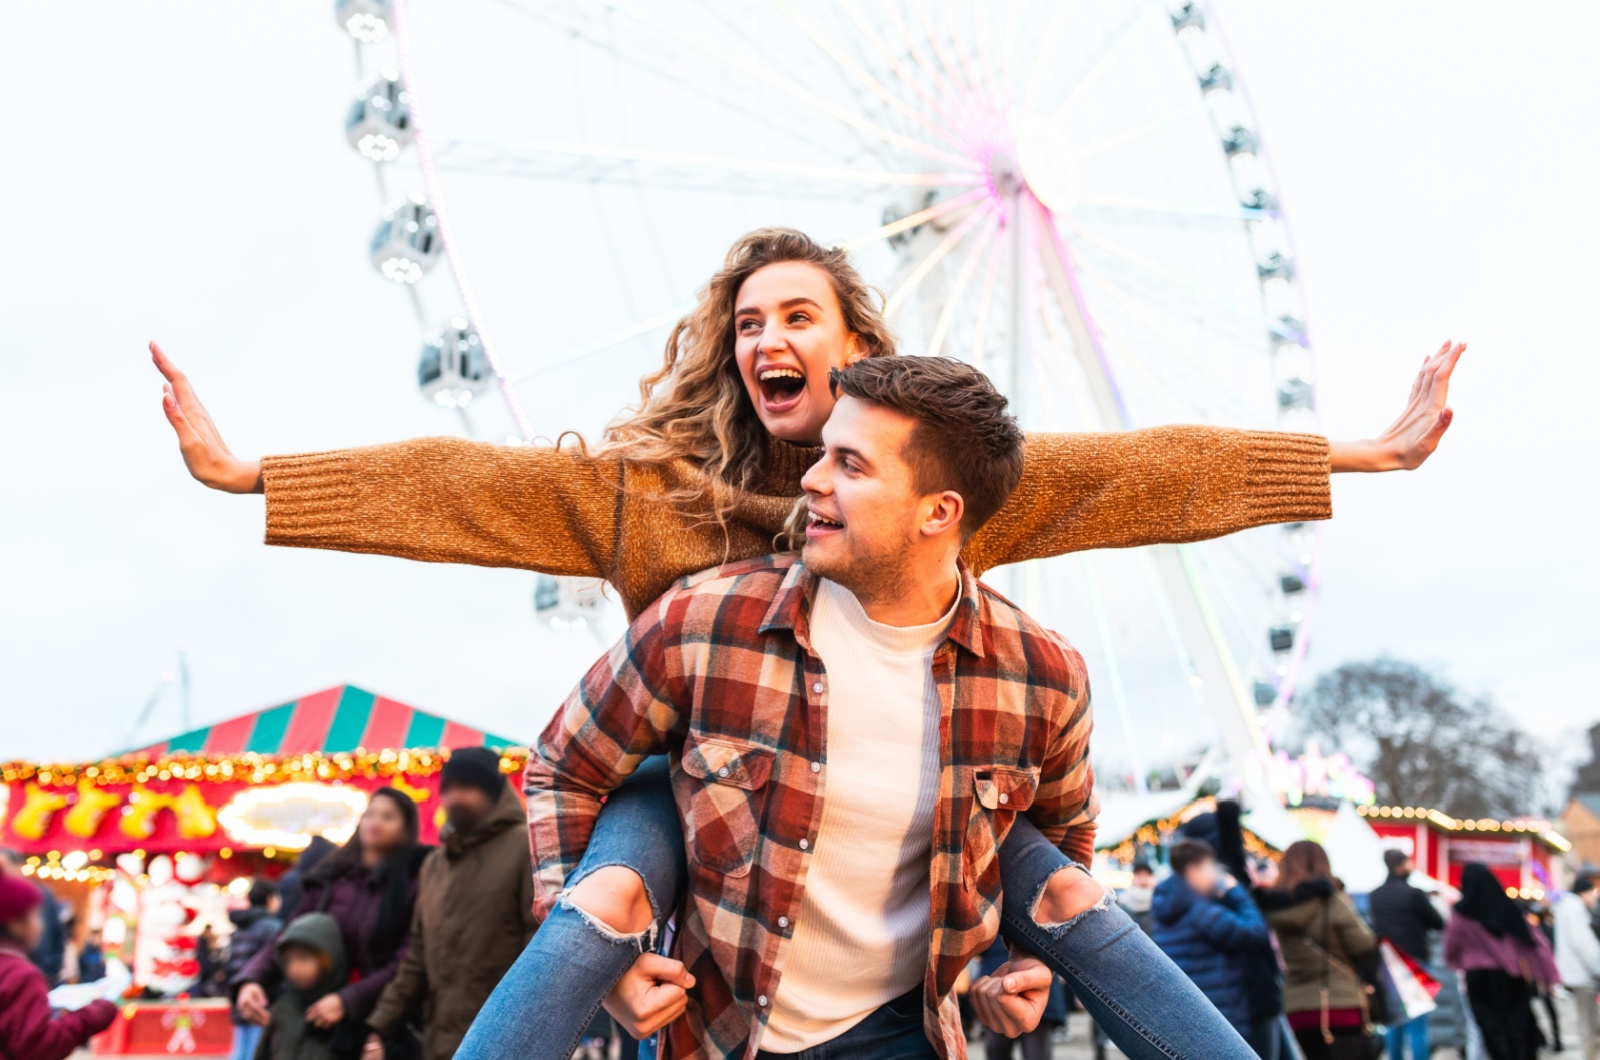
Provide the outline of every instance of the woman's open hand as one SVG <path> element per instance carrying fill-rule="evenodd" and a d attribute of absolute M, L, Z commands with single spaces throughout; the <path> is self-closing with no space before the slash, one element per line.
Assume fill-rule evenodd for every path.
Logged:
<path fill-rule="evenodd" d="M 1426 359 L 1414 382 L 1406 407 L 1397 420 L 1377 438 L 1360 441 L 1330 443 L 1331 470 L 1335 472 L 1357 471 L 1366 472 L 1415 469 L 1430 457 L 1453 420 L 1453 411 L 1447 403 L 1451 374 L 1467 344 L 1447 341 L 1435 353 Z"/>
<path fill-rule="evenodd" d="M 231 453 L 188 380 L 176 367 L 154 341 L 149 346 L 155 365 L 164 377 L 163 410 L 177 435 L 181 453 L 188 470 L 196 480 L 214 489 L 232 493 L 258 493 L 264 491 L 260 461 L 241 460 Z"/>

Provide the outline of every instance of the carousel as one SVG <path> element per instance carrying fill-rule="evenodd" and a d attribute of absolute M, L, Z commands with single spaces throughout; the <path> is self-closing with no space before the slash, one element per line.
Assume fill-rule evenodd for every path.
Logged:
<path fill-rule="evenodd" d="M 23 872 L 50 888 L 72 916 L 76 942 L 92 935 L 130 977 L 120 1018 L 94 1045 L 99 1053 L 226 1055 L 233 1031 L 220 984 L 207 980 L 208 957 L 227 945 L 230 910 L 242 907 L 253 876 L 275 878 L 287 871 L 316 835 L 340 844 L 352 835 L 372 791 L 385 785 L 402 791 L 419 805 L 423 842 L 435 842 L 442 814 L 438 804 L 438 773 L 451 748 L 487 746 L 501 751 L 504 772 L 519 772 L 526 753 L 513 741 L 346 684 L 191 731 L 114 757 L 83 763 L 9 762 L 0 767 L 0 843 L 24 855 Z"/>

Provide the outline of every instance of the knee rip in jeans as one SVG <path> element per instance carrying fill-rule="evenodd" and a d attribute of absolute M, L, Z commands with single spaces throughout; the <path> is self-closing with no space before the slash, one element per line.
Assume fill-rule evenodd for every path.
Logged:
<path fill-rule="evenodd" d="M 1100 893 L 1097 898 L 1089 905 L 1064 919 L 1048 921 L 1040 918 L 1047 911 L 1042 909 L 1050 892 L 1052 884 L 1059 879 L 1065 881 L 1064 873 L 1083 870 L 1074 864 L 1058 870 L 1045 880 L 1036 891 L 1029 905 L 1029 914 L 1036 924 L 1045 929 L 1058 939 L 1083 919 L 1095 913 L 1111 909 L 1112 893 L 1098 884 L 1085 872 L 1082 880 L 1093 883 Z"/>
<path fill-rule="evenodd" d="M 575 903 L 571 899 L 572 888 L 560 892 L 557 898 L 559 906 L 576 912 L 593 931 L 607 941 L 619 945 L 629 945 L 638 953 L 653 952 L 657 943 L 658 927 L 654 921 L 644 930 L 637 932 L 627 932 L 619 931 L 603 920 Z"/>

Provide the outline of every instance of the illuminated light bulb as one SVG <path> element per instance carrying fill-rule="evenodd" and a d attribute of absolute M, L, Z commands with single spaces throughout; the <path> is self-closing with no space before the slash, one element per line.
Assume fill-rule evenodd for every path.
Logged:
<path fill-rule="evenodd" d="M 335 4 L 335 16 L 338 23 L 355 40 L 362 43 L 376 43 L 385 39 L 390 31 L 392 16 L 392 4 L 387 0 L 338 0 Z"/>

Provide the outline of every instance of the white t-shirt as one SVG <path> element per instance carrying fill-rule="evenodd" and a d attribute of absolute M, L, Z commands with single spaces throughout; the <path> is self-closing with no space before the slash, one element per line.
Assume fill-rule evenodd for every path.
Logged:
<path fill-rule="evenodd" d="M 805 880 L 805 891 L 760 1048 L 779 1053 L 796 1052 L 836 1038 L 878 1008 L 923 982 L 929 946 L 931 839 L 939 776 L 939 701 L 930 663 L 948 628 L 956 607 L 933 624 L 896 628 L 870 620 L 853 594 L 830 580 L 820 579 L 810 614 L 811 641 L 827 672 L 826 765 L 822 786 L 823 812 Z"/>

